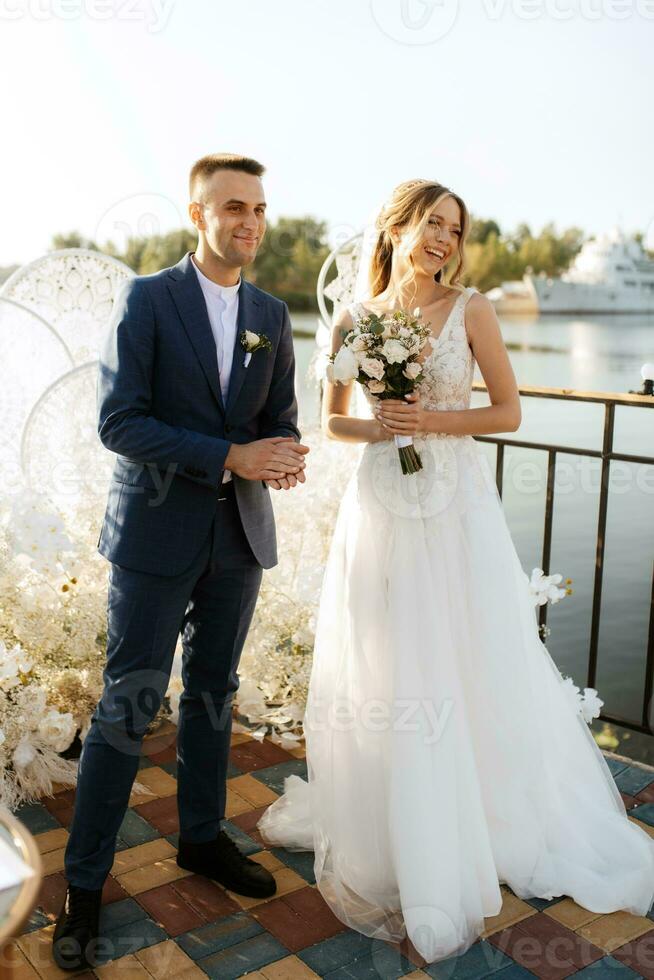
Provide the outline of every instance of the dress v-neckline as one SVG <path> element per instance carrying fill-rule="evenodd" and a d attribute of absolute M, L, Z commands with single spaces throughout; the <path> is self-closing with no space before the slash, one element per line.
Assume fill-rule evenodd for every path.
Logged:
<path fill-rule="evenodd" d="M 421 361 L 417 361 L 422 365 L 426 363 L 440 344 L 449 328 L 450 322 L 461 298 L 466 294 L 462 291 L 456 298 L 437 336 L 431 335 L 428 340 L 433 350 Z M 357 303 L 358 307 L 367 315 L 379 315 L 375 311 L 369 310 L 361 303 Z"/>

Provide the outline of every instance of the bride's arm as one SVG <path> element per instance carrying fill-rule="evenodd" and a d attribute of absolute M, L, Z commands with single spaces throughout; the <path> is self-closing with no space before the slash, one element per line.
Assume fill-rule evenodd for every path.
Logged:
<path fill-rule="evenodd" d="M 393 436 L 388 430 L 384 430 L 380 422 L 375 419 L 361 419 L 348 415 L 354 381 L 347 384 L 334 384 L 326 381 L 323 395 L 321 424 L 323 432 L 330 438 L 346 442 L 376 442 L 389 439 Z M 345 308 L 334 321 L 331 339 L 331 353 L 336 353 L 341 346 L 343 337 L 353 326 L 351 315 Z"/>
<path fill-rule="evenodd" d="M 521 422 L 520 398 L 516 381 L 494 308 L 489 300 L 480 293 L 475 293 L 466 305 L 466 328 L 472 350 L 486 384 L 491 402 L 491 406 L 451 411 L 432 411 L 422 408 L 417 396 L 408 396 L 412 403 L 406 404 L 391 399 L 383 404 L 378 418 L 395 434 L 415 435 L 420 432 L 432 432 L 456 435 L 474 435 L 518 430 Z"/>

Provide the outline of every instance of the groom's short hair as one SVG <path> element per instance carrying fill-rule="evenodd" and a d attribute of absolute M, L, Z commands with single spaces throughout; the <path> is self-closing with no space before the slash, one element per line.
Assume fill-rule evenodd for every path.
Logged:
<path fill-rule="evenodd" d="M 194 200 L 199 187 L 218 170 L 230 170 L 244 172 L 260 178 L 265 172 L 265 167 L 254 159 L 242 155 L 226 153 L 217 153 L 203 156 L 194 163 L 191 169 L 189 179 L 189 189 L 190 199 Z"/>

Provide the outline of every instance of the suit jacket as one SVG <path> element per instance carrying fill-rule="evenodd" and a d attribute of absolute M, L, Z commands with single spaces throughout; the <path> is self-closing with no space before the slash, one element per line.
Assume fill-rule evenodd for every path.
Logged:
<path fill-rule="evenodd" d="M 137 570 L 171 576 L 186 570 L 201 548 L 212 523 L 229 445 L 279 435 L 300 439 L 294 383 L 295 365 L 291 327 L 287 305 L 242 278 L 232 368 L 226 405 L 221 395 L 216 352 L 204 297 L 188 252 L 178 264 L 151 275 L 134 277 L 119 289 L 102 346 L 97 387 L 98 431 L 102 444 L 117 455 L 109 490 L 106 511 L 98 543 L 99 552 L 112 562 Z M 275 525 L 269 489 L 261 480 L 246 480 L 232 473 L 237 504 L 245 533 L 255 556 L 264 569 L 277 564 Z M 268 334 L 273 350 L 254 352 L 246 369 L 239 337 L 244 330 Z"/>

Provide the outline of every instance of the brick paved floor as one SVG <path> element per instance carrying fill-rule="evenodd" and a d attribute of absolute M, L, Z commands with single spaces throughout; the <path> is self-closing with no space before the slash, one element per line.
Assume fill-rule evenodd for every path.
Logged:
<path fill-rule="evenodd" d="M 427 966 L 408 942 L 398 945 L 368 939 L 345 927 L 331 912 L 315 886 L 312 853 L 267 849 L 255 828 L 260 814 L 281 792 L 285 775 L 295 772 L 307 778 L 302 748 L 288 752 L 269 740 L 258 741 L 246 735 L 233 735 L 225 827 L 246 853 L 272 870 L 278 886 L 272 899 L 256 900 L 234 894 L 205 878 L 179 869 L 175 861 L 177 837 L 175 728 L 167 723 L 145 741 L 138 779 L 150 793 L 131 793 L 129 809 L 121 827 L 115 862 L 104 889 L 101 929 L 110 942 L 105 964 L 94 971 L 76 976 L 149 980 L 251 977 L 268 980 L 293 980 L 318 976 L 339 979 L 385 977 L 479 978 L 497 974 L 504 980 L 534 976 L 551 980 L 572 976 L 602 978 L 654 977 L 654 913 L 641 918 L 622 911 L 602 916 L 585 910 L 569 899 L 522 901 L 503 885 L 504 903 L 500 915 L 486 921 L 486 931 L 463 956 Z M 74 975 L 58 970 L 49 952 L 53 925 L 64 895 L 63 860 L 75 791 L 64 789 L 36 804 L 21 807 L 16 814 L 36 836 L 43 858 L 44 879 L 37 909 L 11 951 L 18 980 L 45 980 Z M 631 817 L 654 838 L 654 771 L 611 758 L 607 759 Z"/>

